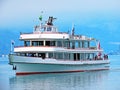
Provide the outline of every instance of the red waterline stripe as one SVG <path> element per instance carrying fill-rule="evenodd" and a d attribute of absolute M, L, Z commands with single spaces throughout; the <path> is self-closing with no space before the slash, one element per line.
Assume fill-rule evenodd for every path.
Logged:
<path fill-rule="evenodd" d="M 79 70 L 67 71 L 60 71 L 48 72 L 17 72 L 16 75 L 24 75 L 37 74 L 43 74 L 56 73 L 66 73 L 79 72 L 92 71 L 96 71 L 105 70 L 109 70 L 109 68 L 105 69 L 100 69 L 88 70 Z"/>

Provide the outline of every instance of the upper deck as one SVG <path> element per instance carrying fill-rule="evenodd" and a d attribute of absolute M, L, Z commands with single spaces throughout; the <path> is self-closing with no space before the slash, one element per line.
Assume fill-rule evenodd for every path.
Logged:
<path fill-rule="evenodd" d="M 99 43 L 96 39 L 82 35 L 75 35 L 74 32 L 74 27 L 72 28 L 71 33 L 62 32 L 58 32 L 58 31 L 57 27 L 54 26 L 52 22 L 54 18 L 53 17 L 49 17 L 48 21 L 44 26 L 42 23 L 38 26 L 35 26 L 34 31 L 31 33 L 21 33 L 20 36 L 20 40 L 24 41 L 24 45 L 23 46 L 15 47 L 13 51 L 19 55 L 29 56 L 29 54 L 33 56 L 39 56 L 39 55 L 43 57 L 50 57 L 59 58 L 64 57 L 65 60 L 66 56 L 68 59 L 76 60 L 81 58 L 82 59 L 87 59 L 89 57 L 94 58 L 97 53 L 101 54 L 103 51 L 102 47 L 101 49 Z M 71 56 L 73 57 L 70 57 Z"/>
<path fill-rule="evenodd" d="M 32 33 L 21 33 L 20 36 L 20 40 L 45 40 L 43 39 L 47 40 L 45 39 L 49 40 L 47 39 L 52 40 L 57 40 L 55 39 L 60 40 L 66 40 L 64 39 L 71 40 L 87 40 L 85 41 L 95 40 L 93 38 L 82 35 L 74 35 L 74 28 L 73 26 L 72 33 L 72 34 L 64 32 L 59 32 L 56 26 L 53 25 L 53 20 L 57 18 L 49 17 L 48 21 L 43 26 L 42 22 L 40 25 L 34 27 L 34 29 Z"/>
<path fill-rule="evenodd" d="M 68 39 L 69 38 L 69 34 L 65 33 L 55 32 L 35 32 L 31 33 L 28 33 L 30 34 L 26 33 L 20 35 L 20 40 L 28 40 L 33 39 L 31 40 L 44 39 Z"/>
<path fill-rule="evenodd" d="M 85 41 L 96 40 L 94 38 L 88 37 L 81 35 L 75 35 L 73 36 L 67 33 L 63 32 L 35 32 L 31 33 L 24 33 L 20 35 L 20 40 L 34 40 L 45 39 L 49 39 L 53 40 L 58 39 L 63 40 L 61 39 L 66 40 L 64 39 L 73 40 L 87 40 Z"/>

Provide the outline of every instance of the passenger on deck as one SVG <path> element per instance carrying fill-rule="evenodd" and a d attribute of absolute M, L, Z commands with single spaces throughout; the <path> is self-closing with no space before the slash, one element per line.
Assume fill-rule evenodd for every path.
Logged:
<path fill-rule="evenodd" d="M 104 60 L 108 60 L 108 55 L 104 54 L 103 58 L 104 56 Z"/>
<path fill-rule="evenodd" d="M 95 57 L 95 60 L 99 59 L 98 58 L 97 54 Z"/>

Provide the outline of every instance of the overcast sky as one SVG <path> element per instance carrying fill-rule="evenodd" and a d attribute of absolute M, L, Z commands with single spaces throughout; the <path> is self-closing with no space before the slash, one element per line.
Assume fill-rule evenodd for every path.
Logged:
<path fill-rule="evenodd" d="M 116 17 L 120 15 L 120 0 L 0 0 L 0 25 L 2 26 L 10 24 L 10 25 L 14 23 L 19 21 L 20 22 L 30 19 L 37 18 L 40 14 L 41 11 L 44 11 L 44 14 L 48 15 L 48 14 L 52 15 L 57 14 L 65 15 L 63 13 L 66 13 L 66 16 L 63 17 L 66 18 L 67 18 L 67 13 L 71 14 L 71 16 L 74 12 L 74 17 L 76 17 L 78 15 L 84 16 L 84 14 L 88 16 L 94 13 L 98 13 L 107 14 L 109 18 L 109 14 L 108 13 L 115 15 L 116 15 Z"/>

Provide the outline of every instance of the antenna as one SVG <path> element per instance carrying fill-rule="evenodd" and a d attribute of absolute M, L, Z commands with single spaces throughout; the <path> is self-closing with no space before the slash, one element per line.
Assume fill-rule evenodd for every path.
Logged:
<path fill-rule="evenodd" d="M 14 40 L 11 40 L 11 48 L 10 52 L 12 55 L 13 51 L 13 48 L 15 43 Z"/>
<path fill-rule="evenodd" d="M 75 28 L 74 27 L 74 23 L 72 26 L 72 33 L 71 31 L 72 36 L 74 36 Z"/>
<path fill-rule="evenodd" d="M 53 16 L 49 16 L 49 18 L 47 24 L 48 25 L 53 25 L 53 20 L 57 19 L 58 18 L 53 18 Z"/>
<path fill-rule="evenodd" d="M 43 12 L 44 11 L 41 11 L 41 15 L 39 16 L 39 20 L 42 21 L 42 18 L 43 14 L 42 16 Z"/>
<path fill-rule="evenodd" d="M 41 11 L 41 15 L 39 17 L 40 23 L 39 27 L 41 31 L 42 28 L 42 24 L 43 16 L 43 11 Z"/>

